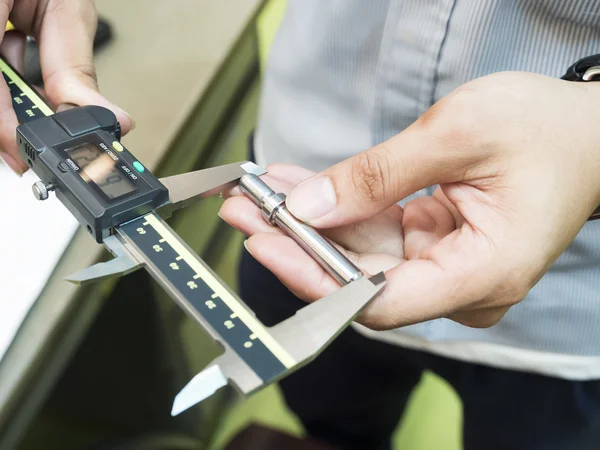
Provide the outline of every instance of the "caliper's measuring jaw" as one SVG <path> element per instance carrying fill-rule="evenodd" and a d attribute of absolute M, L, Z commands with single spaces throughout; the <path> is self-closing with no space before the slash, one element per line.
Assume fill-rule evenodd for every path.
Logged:
<path fill-rule="evenodd" d="M 167 219 L 177 210 L 187 207 L 200 200 L 219 193 L 236 185 L 241 177 L 245 175 L 259 176 L 267 172 L 254 163 L 245 161 L 163 178 L 158 180 L 168 191 L 168 201 L 156 209 L 161 218 Z M 88 284 L 109 277 L 126 275 L 142 267 L 147 262 L 142 255 L 137 255 L 122 232 L 119 232 L 120 227 L 116 227 L 110 236 L 104 238 L 102 242 L 114 258 L 106 262 L 96 264 L 70 275 L 66 280 L 77 284 Z"/>

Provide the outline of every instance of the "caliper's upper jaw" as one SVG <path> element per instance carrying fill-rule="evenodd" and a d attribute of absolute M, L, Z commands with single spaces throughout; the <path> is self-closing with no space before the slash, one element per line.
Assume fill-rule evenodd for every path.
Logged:
<path fill-rule="evenodd" d="M 95 282 L 115 276 L 123 276 L 138 269 L 143 265 L 129 251 L 124 243 L 116 235 L 112 235 L 103 240 L 104 245 L 115 258 L 108 261 L 97 263 L 81 270 L 64 278 L 65 280 L 78 285 L 82 285 Z"/>
<path fill-rule="evenodd" d="M 169 190 L 169 203 L 159 208 L 158 212 L 164 218 L 170 217 L 174 211 L 188 206 L 198 201 L 222 192 L 230 188 L 233 188 L 242 176 L 246 174 L 253 174 L 259 176 L 265 174 L 266 170 L 249 161 L 244 161 L 205 169 L 163 178 L 159 181 Z"/>

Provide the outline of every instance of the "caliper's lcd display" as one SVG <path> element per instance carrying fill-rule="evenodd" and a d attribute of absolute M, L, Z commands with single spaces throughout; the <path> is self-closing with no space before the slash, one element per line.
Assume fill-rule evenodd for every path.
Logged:
<path fill-rule="evenodd" d="M 92 143 L 86 143 L 67 150 L 66 151 L 70 158 L 78 165 L 81 170 L 80 175 L 86 183 L 93 182 L 109 199 L 113 199 L 134 191 L 136 188 L 135 184 L 123 173 L 116 167 L 117 161 L 115 161 L 99 147 Z"/>

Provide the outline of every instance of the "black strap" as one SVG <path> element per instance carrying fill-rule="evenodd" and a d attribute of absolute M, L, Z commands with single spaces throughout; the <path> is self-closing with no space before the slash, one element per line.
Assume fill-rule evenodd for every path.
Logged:
<path fill-rule="evenodd" d="M 598 55 L 593 55 L 583 58 L 576 62 L 568 68 L 566 72 L 561 78 L 561 79 L 569 81 L 584 81 L 583 77 L 587 70 L 595 66 L 600 66 L 600 54 L 596 54 Z"/>

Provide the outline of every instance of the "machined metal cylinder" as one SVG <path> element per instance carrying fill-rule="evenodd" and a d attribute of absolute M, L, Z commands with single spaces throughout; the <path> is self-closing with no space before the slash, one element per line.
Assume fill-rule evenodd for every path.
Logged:
<path fill-rule="evenodd" d="M 347 284 L 363 276 L 362 272 L 347 258 L 313 228 L 305 224 L 292 215 L 285 206 L 285 195 L 276 193 L 256 175 L 246 174 L 240 178 L 240 188 L 262 211 L 262 215 L 269 224 L 279 226 L 284 232 L 296 242 L 310 255 L 331 275 L 342 284 Z"/>

